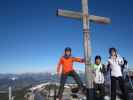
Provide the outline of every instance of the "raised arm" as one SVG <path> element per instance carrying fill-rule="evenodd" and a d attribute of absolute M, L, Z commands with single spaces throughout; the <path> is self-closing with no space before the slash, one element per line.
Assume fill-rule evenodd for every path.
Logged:
<path fill-rule="evenodd" d="M 76 62 L 85 63 L 85 60 L 81 58 L 76 57 L 78 58 L 73 57 L 73 62 Z"/>
<path fill-rule="evenodd" d="M 119 65 L 122 65 L 120 66 L 124 65 L 124 60 L 119 54 L 118 56 L 118 61 Z"/>

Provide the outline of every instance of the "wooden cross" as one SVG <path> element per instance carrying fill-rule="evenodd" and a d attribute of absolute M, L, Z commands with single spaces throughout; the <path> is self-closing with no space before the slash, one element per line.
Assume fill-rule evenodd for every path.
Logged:
<path fill-rule="evenodd" d="M 84 44 L 84 49 L 85 65 L 85 70 L 86 84 L 87 89 L 88 87 L 89 92 L 90 93 L 86 95 L 88 95 L 87 100 L 93 100 L 92 94 L 91 90 L 93 90 L 93 76 L 91 68 L 91 46 L 90 33 L 89 28 L 90 22 L 94 22 L 106 24 L 108 24 L 112 21 L 108 18 L 99 16 L 91 15 L 89 14 L 88 5 L 88 0 L 82 0 L 82 12 L 77 12 L 73 11 L 65 10 L 58 9 L 57 12 L 57 16 L 61 16 L 69 18 L 77 19 L 78 20 L 82 20 L 83 28 L 83 36 L 84 34 L 83 39 L 84 37 L 83 41 L 84 40 L 83 46 Z"/>

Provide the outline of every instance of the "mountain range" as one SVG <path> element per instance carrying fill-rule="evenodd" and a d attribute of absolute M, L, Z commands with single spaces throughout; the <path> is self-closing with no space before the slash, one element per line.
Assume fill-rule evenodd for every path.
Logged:
<path fill-rule="evenodd" d="M 0 74 L 0 91 L 8 91 L 8 87 L 10 86 L 14 89 L 12 90 L 18 90 L 24 88 L 31 87 L 38 84 L 48 82 L 59 82 L 59 78 L 56 73 L 52 73 L 46 72 L 43 73 L 43 72 L 39 73 L 31 73 L 15 74 Z M 84 81 L 84 73 L 80 71 L 78 71 L 79 74 L 82 80 Z M 75 82 L 70 78 L 68 82 L 69 83 Z"/>

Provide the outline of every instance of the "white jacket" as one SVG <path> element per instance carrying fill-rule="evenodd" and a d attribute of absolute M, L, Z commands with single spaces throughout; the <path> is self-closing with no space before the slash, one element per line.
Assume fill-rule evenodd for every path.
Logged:
<path fill-rule="evenodd" d="M 110 63 L 111 72 L 111 76 L 117 77 L 121 77 L 122 76 L 122 72 L 121 67 L 124 63 L 123 58 L 119 56 L 118 55 L 116 59 L 109 58 L 108 61 L 109 65 Z"/>
<path fill-rule="evenodd" d="M 101 72 L 102 67 L 103 69 L 103 65 L 101 64 L 98 65 L 94 64 L 94 67 L 93 65 L 95 75 L 94 78 L 94 82 L 97 84 L 103 84 L 104 82 L 104 76 L 103 72 Z"/>

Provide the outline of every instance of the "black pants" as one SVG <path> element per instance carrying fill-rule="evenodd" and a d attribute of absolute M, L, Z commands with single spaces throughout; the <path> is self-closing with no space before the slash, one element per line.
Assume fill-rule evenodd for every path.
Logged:
<path fill-rule="evenodd" d="M 60 85 L 58 93 L 58 96 L 59 100 L 62 100 L 62 95 L 64 90 L 64 86 L 66 82 L 68 76 L 69 76 L 73 77 L 76 82 L 81 90 L 84 92 L 85 91 L 85 87 L 83 85 L 82 81 L 81 81 L 79 76 L 78 75 L 75 71 L 72 71 L 66 74 L 62 74 L 61 77 Z"/>
<path fill-rule="evenodd" d="M 95 100 L 104 100 L 105 93 L 105 89 L 104 86 L 105 88 L 104 84 L 95 84 L 94 82 L 95 94 Z"/>
<path fill-rule="evenodd" d="M 126 91 L 124 79 L 121 77 L 111 77 L 111 100 L 116 100 L 116 92 L 117 86 L 117 82 L 118 80 L 118 84 L 122 93 L 122 96 L 123 100 L 128 100 L 128 98 L 127 91 Z"/>

